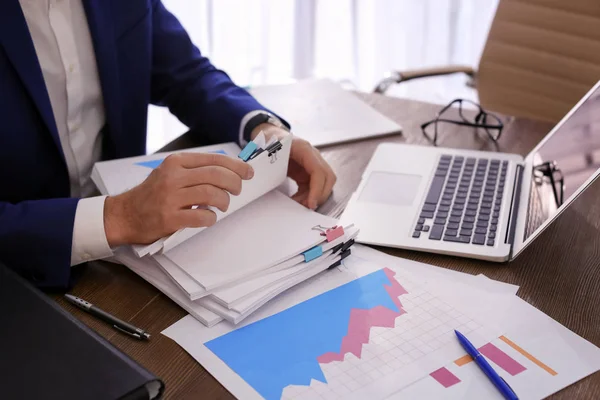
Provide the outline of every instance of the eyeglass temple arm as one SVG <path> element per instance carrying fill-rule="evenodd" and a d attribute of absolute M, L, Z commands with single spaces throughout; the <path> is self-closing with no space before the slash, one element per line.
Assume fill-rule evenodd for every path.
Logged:
<path fill-rule="evenodd" d="M 402 71 L 392 71 L 387 74 L 385 78 L 378 83 L 373 92 L 382 94 L 386 92 L 392 85 L 415 79 L 427 77 L 447 75 L 457 73 L 463 73 L 469 76 L 470 80 L 467 84 L 473 88 L 475 85 L 475 78 L 476 72 L 472 67 L 461 65 L 449 65 L 451 66 L 436 67 Z"/>

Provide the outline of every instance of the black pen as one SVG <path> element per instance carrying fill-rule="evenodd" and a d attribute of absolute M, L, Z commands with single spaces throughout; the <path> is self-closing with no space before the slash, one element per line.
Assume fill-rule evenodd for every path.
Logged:
<path fill-rule="evenodd" d="M 99 318 L 112 325 L 116 329 L 136 338 L 141 340 L 144 339 L 148 340 L 150 338 L 150 334 L 141 329 L 121 320 L 102 310 L 90 303 L 78 297 L 67 294 L 65 294 L 66 300 L 81 309 Z"/>

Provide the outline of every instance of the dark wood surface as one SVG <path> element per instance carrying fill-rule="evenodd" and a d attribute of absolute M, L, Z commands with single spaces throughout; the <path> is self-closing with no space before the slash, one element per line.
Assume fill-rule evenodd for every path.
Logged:
<path fill-rule="evenodd" d="M 390 254 L 473 274 L 485 273 L 490 278 L 522 286 L 518 295 L 559 322 L 596 345 L 600 345 L 600 263 L 598 259 L 600 251 L 600 221 L 599 188 L 595 187 L 584 195 L 545 232 L 520 257 L 508 264 L 498 264 L 430 254 L 390 249 L 380 249 Z M 74 308 L 57 297 L 58 302 L 126 353 L 163 379 L 166 384 L 166 399 L 227 399 L 232 397 L 223 387 L 182 349 L 160 332 L 187 314 L 183 310 L 151 286 L 124 267 L 103 262 L 96 262 L 80 268 L 80 277 L 72 293 L 92 302 L 107 311 L 148 330 L 154 335 L 149 342 L 139 342 L 116 332 L 105 324 Z M 318 211 L 332 215 L 339 215 L 355 187 L 377 144 L 388 141 L 417 144 L 429 144 L 420 131 L 420 124 L 432 118 L 440 107 L 431 104 L 370 94 L 360 94 L 361 98 L 403 126 L 403 134 L 325 148 L 321 151 L 337 173 L 338 179 L 333 195 Z M 550 124 L 523 119 L 503 118 L 506 126 L 497 147 L 501 151 L 526 155 L 551 128 Z M 471 129 L 453 128 L 440 134 L 439 144 L 446 147 L 488 150 L 496 150 L 484 136 L 475 135 Z M 555 399 L 600 399 L 600 374 L 596 373 L 554 395 Z M 188 142 L 183 138 L 176 143 L 178 147 L 185 146 Z"/>

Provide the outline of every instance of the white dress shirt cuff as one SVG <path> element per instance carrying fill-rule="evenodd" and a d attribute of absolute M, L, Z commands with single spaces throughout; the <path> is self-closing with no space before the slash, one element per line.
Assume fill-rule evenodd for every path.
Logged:
<path fill-rule="evenodd" d="M 107 241 L 104 226 L 104 205 L 106 196 L 98 196 L 89 198 L 81 199 L 78 203 L 75 216 L 72 244 L 71 267 L 85 262 L 113 256 L 113 252 Z"/>
<path fill-rule="evenodd" d="M 265 113 L 265 111 L 263 110 L 256 110 L 248 113 L 244 116 L 240 124 L 239 136 L 239 140 L 238 141 L 241 148 L 243 148 L 249 143 L 245 140 L 244 135 L 245 128 L 248 122 L 255 116 L 259 114 Z"/>

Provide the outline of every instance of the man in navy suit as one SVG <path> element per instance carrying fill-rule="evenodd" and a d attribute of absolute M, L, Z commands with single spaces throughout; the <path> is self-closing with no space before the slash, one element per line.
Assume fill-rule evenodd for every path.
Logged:
<path fill-rule="evenodd" d="M 94 163 L 101 160 L 140 155 L 145 153 L 147 109 L 149 104 L 164 105 L 193 131 L 206 132 L 206 142 L 249 141 L 262 130 L 268 135 L 286 136 L 288 125 L 267 110 L 199 52 L 175 17 L 157 0 L 2 0 L 0 16 L 0 259 L 41 287 L 63 288 L 68 286 L 71 266 L 110 256 L 113 248 L 123 244 L 148 243 L 184 227 L 209 226 L 215 222 L 215 213 L 205 209 L 191 210 L 190 205 L 203 204 L 226 210 L 230 194 L 239 194 L 242 179 L 252 179 L 253 172 L 248 164 L 219 154 L 181 154 L 167 158 L 142 185 L 115 197 L 96 196 L 90 176 Z M 335 182 L 335 175 L 317 151 L 305 141 L 294 137 L 289 171 L 300 187 L 294 199 L 313 209 L 327 199 Z"/>

